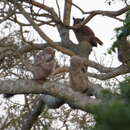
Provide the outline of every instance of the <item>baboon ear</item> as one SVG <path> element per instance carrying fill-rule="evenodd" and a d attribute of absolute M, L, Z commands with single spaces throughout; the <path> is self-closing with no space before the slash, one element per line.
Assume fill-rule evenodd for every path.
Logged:
<path fill-rule="evenodd" d="M 83 16 L 82 20 L 83 22 L 85 18 Z"/>

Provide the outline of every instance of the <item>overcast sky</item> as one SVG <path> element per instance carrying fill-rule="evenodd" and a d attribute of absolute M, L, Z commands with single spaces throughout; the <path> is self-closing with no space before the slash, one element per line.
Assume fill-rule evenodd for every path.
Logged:
<path fill-rule="evenodd" d="M 111 39 L 113 39 L 115 35 L 114 28 L 118 27 L 122 25 L 122 23 L 114 19 L 107 17 L 99 16 L 97 16 L 93 18 L 87 25 L 91 27 L 95 33 L 97 37 L 99 37 L 104 43 L 104 45 L 102 46 L 97 46 L 99 47 L 92 49 L 94 50 L 91 55 L 90 59 L 95 60 L 97 60 L 98 58 L 98 62 L 102 62 L 104 58 L 104 64 L 105 62 L 108 67 L 110 62 L 110 65 L 113 57 L 114 59 L 113 66 L 119 66 L 120 62 L 119 64 L 117 57 L 117 54 L 114 54 L 113 56 L 108 55 L 103 57 L 103 55 L 106 51 L 108 49 L 111 47 L 113 40 Z M 119 2 L 115 3 L 110 6 L 106 3 L 105 4 L 105 0 L 73 0 L 73 2 L 85 11 L 100 10 L 115 10 L 115 11 L 124 7 L 123 3 Z M 87 17 L 87 15 L 82 15 L 82 14 L 77 8 L 73 7 L 72 9 L 71 20 L 71 25 L 73 21 L 72 19 L 73 15 L 75 17 Z M 55 0 L 45 0 L 45 4 L 49 5 L 50 7 L 54 7 L 55 5 Z M 59 39 L 59 38 L 58 34 L 49 33 L 52 31 L 50 30 L 46 30 L 53 40 L 54 39 Z M 58 0 L 60 5 L 61 12 L 63 11 L 64 7 L 64 0 Z M 71 36 L 71 40 L 76 43 L 77 43 L 77 41 L 73 32 L 71 30 L 70 32 Z M 95 59 L 94 54 L 95 54 L 97 58 Z M 49 4 L 46 3 L 50 2 L 49 3 Z"/>
<path fill-rule="evenodd" d="M 114 59 L 113 66 L 117 66 L 121 63 L 118 62 L 117 55 L 115 54 L 112 56 L 109 55 L 107 56 L 102 57 L 102 56 L 106 51 L 108 49 L 111 47 L 113 40 L 111 39 L 113 39 L 115 35 L 114 28 L 118 27 L 122 25 L 122 23 L 118 21 L 108 17 L 98 16 L 97 16 L 91 20 L 87 25 L 89 25 L 94 31 L 97 37 L 99 37 L 104 43 L 103 47 L 99 46 L 98 47 L 93 49 L 97 57 L 99 63 L 100 62 L 104 59 L 104 63 L 109 66 L 109 62 L 111 65 L 111 61 L 113 57 Z M 115 10 L 115 11 L 124 7 L 126 5 L 124 5 L 120 2 L 113 4 L 110 6 L 106 3 L 103 2 L 106 0 L 72 0 L 85 11 L 100 10 Z M 73 7 L 72 16 L 78 17 L 82 17 L 83 16 L 79 10 Z M 93 57 L 94 52 L 93 54 L 92 52 L 90 59 L 96 60 L 95 59 L 95 57 Z M 85 14 L 84 16 L 86 16 Z M 72 39 L 74 39 L 73 37 Z"/>

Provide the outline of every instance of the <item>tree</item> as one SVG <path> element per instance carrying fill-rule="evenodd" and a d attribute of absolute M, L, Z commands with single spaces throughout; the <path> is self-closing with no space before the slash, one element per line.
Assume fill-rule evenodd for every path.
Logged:
<path fill-rule="evenodd" d="M 88 76 L 102 81 L 117 77 L 117 76 L 130 73 L 129 65 L 123 63 L 123 64 L 117 67 L 107 67 L 95 62 L 88 58 L 90 53 L 85 54 L 85 49 L 83 45 L 87 42 L 82 41 L 77 44 L 73 43 L 70 39 L 69 31 L 81 28 L 96 16 L 99 15 L 109 17 L 117 20 L 124 23 L 122 28 L 118 30 L 120 35 L 117 37 L 117 41 L 121 41 L 120 40 L 122 36 L 128 39 L 129 35 L 129 22 L 130 16 L 128 15 L 123 19 L 119 18 L 124 14 L 128 14 L 130 5 L 128 5 L 129 1 L 125 0 L 121 0 L 126 5 L 120 9 L 116 11 L 104 11 L 100 10 L 88 11 L 81 9 L 83 8 L 78 6 L 71 0 L 65 0 L 64 5 L 64 10 L 62 15 L 61 8 L 57 0 L 56 1 L 57 13 L 55 8 L 49 6 L 48 1 L 44 0 L 39 1 L 31 0 L 1 0 L 1 8 L 0 12 L 1 20 L 0 19 L 1 29 L 0 52 L 1 69 L 0 92 L 2 94 L 25 94 L 25 104 L 21 108 L 16 105 L 13 106 L 15 111 L 16 108 L 18 113 L 11 112 L 11 106 L 8 110 L 7 118 L 2 122 L 1 129 L 18 128 L 24 130 L 28 130 L 32 128 L 35 129 L 47 129 L 52 126 L 51 122 L 54 118 L 56 121 L 56 117 L 49 112 L 48 109 L 55 109 L 66 103 L 74 110 L 81 110 L 85 112 L 93 114 L 97 123 L 94 129 L 112 129 L 113 124 L 109 123 L 111 120 L 108 115 L 111 114 L 116 116 L 115 112 L 118 111 L 117 118 L 120 112 L 122 112 L 117 109 L 120 108 L 124 113 L 128 110 L 129 106 L 127 106 L 128 101 L 126 99 L 129 97 L 127 93 L 124 99 L 123 95 L 127 91 L 120 89 L 122 91 L 113 93 L 111 91 L 107 91 L 101 84 L 88 80 Z M 66 55 L 73 59 L 74 56 L 77 55 L 81 58 L 81 68 L 78 68 L 82 76 L 86 76 L 88 82 L 87 86 L 87 92 L 77 92 L 70 88 L 74 87 L 70 87 L 69 76 L 65 75 L 71 71 L 69 66 L 63 66 L 59 64 L 60 60 L 55 61 L 55 66 L 51 74 L 44 83 L 40 84 L 33 79 L 33 74 L 29 71 L 30 66 L 34 65 L 35 58 L 39 53 L 41 51 L 45 49 L 46 47 L 50 47 L 61 53 L 65 56 Z M 73 7 L 77 8 L 82 14 L 87 15 L 84 21 L 79 24 L 72 26 L 70 25 L 72 8 Z M 71 114 L 75 116 L 70 120 L 71 123 L 75 121 L 80 123 L 80 128 L 87 129 L 86 114 L 79 113 Z M 58 42 L 51 38 L 47 32 L 47 27 L 56 29 L 54 30 L 53 35 L 57 29 L 61 40 Z M 70 129 L 66 123 L 69 118 L 71 111 L 63 107 L 64 115 L 60 115 L 60 119 L 64 121 L 63 125 L 67 128 Z M 88 66 L 95 69 L 101 73 L 90 72 L 87 70 Z M 30 31 L 35 30 L 33 38 L 29 38 Z M 118 48 L 121 42 L 116 42 L 117 43 L 112 49 L 116 47 Z M 114 126 L 117 126 L 121 120 L 121 118 L 118 122 L 116 119 Z M 110 6 L 113 1 L 106 0 Z M 91 115 L 89 115 L 91 122 L 95 123 L 94 122 Z M 34 123 L 39 120 L 37 118 L 42 118 L 37 123 L 35 127 Z M 11 118 L 12 115 L 20 118 Z M 129 115 L 126 121 L 130 121 Z M 42 116 L 47 118 L 43 120 Z M 111 111 L 116 107 L 115 111 Z M 37 94 L 35 95 L 28 95 L 29 94 Z M 90 50 L 93 49 L 91 45 Z M 20 110 L 18 112 L 17 106 Z M 100 116 L 102 111 L 104 113 Z M 124 26 L 125 31 L 122 29 Z M 96 98 L 92 98 L 93 95 Z M 117 101 L 120 99 L 120 102 Z"/>

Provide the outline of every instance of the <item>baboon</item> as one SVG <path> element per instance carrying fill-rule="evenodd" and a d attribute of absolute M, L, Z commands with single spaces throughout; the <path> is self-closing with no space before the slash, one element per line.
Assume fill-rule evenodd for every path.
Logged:
<path fill-rule="evenodd" d="M 26 68 L 33 73 L 33 81 L 35 81 L 40 84 L 43 84 L 47 78 L 51 73 L 53 71 L 53 67 L 55 62 L 54 58 L 55 54 L 55 52 L 52 48 L 48 47 L 46 48 L 41 52 L 34 58 L 34 64 L 30 66 L 27 66 L 29 65 L 26 66 L 30 68 Z M 4 94 L 5 99 L 6 98 L 9 98 L 15 95 L 13 94 Z"/>
<path fill-rule="evenodd" d="M 84 71 L 85 67 L 85 59 L 81 57 L 77 56 L 72 56 L 70 66 L 70 85 L 71 87 L 74 91 L 78 91 L 82 93 L 86 92 L 89 86 L 88 85 L 88 79 L 85 69 Z"/>

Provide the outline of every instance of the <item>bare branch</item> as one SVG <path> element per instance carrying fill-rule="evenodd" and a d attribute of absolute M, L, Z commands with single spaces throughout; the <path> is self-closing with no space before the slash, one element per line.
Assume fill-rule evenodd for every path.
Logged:
<path fill-rule="evenodd" d="M 72 3 L 72 0 L 65 0 L 64 14 L 64 18 L 63 23 L 67 25 L 71 24 L 70 23 L 70 18 L 72 5 L 69 3 Z"/>
<path fill-rule="evenodd" d="M 125 74 L 130 73 L 130 69 L 126 66 L 123 65 L 115 68 L 111 68 L 103 67 L 101 65 L 94 62 L 93 61 L 94 65 L 94 67 L 91 63 L 93 62 L 91 60 L 90 64 L 87 64 L 90 66 L 97 69 L 99 71 L 104 73 L 102 74 L 100 74 L 87 72 L 87 76 L 88 76 L 101 80 L 105 80 L 116 77 L 117 76 Z M 69 67 L 60 67 L 62 68 L 57 68 L 53 73 L 53 75 L 59 74 L 60 73 L 69 72 Z"/>
<path fill-rule="evenodd" d="M 59 19 L 57 15 L 53 9 L 54 8 L 51 8 L 42 3 L 36 2 L 38 1 L 31 0 L 31 3 L 32 5 L 44 10 L 50 13 L 52 16 L 55 22 L 56 20 L 58 23 Z M 19 3 L 15 3 L 15 0 L 8 0 L 12 3 L 13 3 L 17 5 Z M 30 0 L 21 0 L 24 1 L 26 3 L 30 3 Z"/>
<path fill-rule="evenodd" d="M 17 80 L 15 81 L 7 80 L 5 81 L 0 81 L 0 93 L 11 94 L 24 94 L 33 93 L 37 94 L 42 93 L 48 94 L 59 98 L 64 100 L 68 103 L 70 103 L 78 109 L 80 109 L 91 113 L 92 112 L 94 111 L 88 106 L 99 104 L 101 101 L 102 100 L 95 99 L 91 99 L 93 98 L 88 97 L 84 94 L 82 94 L 78 92 L 74 92 L 67 84 L 58 82 L 54 82 L 52 81 L 46 82 L 42 85 L 40 85 L 32 81 L 26 80 Z"/>
<path fill-rule="evenodd" d="M 50 46 L 66 54 L 71 55 L 75 55 L 73 52 L 58 45 L 55 45 L 53 41 L 44 33 L 32 19 L 30 16 L 31 15 L 27 15 L 29 14 L 25 12 L 25 11 L 20 4 L 16 3 L 15 4 L 15 5 L 21 12 L 32 25 L 34 28 L 43 39 L 48 42 Z"/>
<path fill-rule="evenodd" d="M 8 15 L 7 13 L 7 17 L 6 15 L 1 21 L 0 19 L 0 25 L 3 21 L 4 22 L 10 18 L 8 17 L 10 17 L 15 14 L 15 10 L 9 10 Z"/>
<path fill-rule="evenodd" d="M 119 16 L 128 11 L 130 7 L 130 6 L 127 6 L 119 10 L 115 11 L 105 11 L 99 10 L 87 12 L 84 12 L 84 14 L 90 14 L 85 20 L 82 24 L 84 25 L 90 21 L 94 16 L 98 15 L 107 16 L 113 18 L 118 19 L 117 16 Z"/>
<path fill-rule="evenodd" d="M 26 115 L 25 116 L 23 120 L 22 121 L 22 126 L 21 130 L 30 130 L 33 124 L 37 119 L 38 117 L 41 113 L 43 111 L 44 107 L 45 104 L 43 103 L 42 99 L 39 99 L 37 103 L 38 104 L 34 104 L 35 108 L 34 106 L 34 110 L 33 108 L 30 114 L 30 112 Z"/>
<path fill-rule="evenodd" d="M 60 8 L 58 1 L 59 0 L 56 0 L 57 9 L 58 9 L 59 18 L 61 19 L 61 15 Z"/>
<path fill-rule="evenodd" d="M 129 10 L 130 6 L 127 6 L 123 8 L 116 11 L 106 11 L 98 10 L 87 12 L 84 13 L 86 14 L 90 14 L 94 13 L 98 15 L 101 15 L 110 17 L 117 16 L 121 15 Z"/>
<path fill-rule="evenodd" d="M 115 67 L 111 68 L 113 67 L 106 67 L 102 65 L 90 60 L 86 60 L 85 64 L 90 67 L 97 69 L 99 72 L 105 73 L 109 74 L 107 73 L 112 72 L 119 70 L 120 72 L 120 68 L 123 72 L 121 73 L 128 73 L 130 70 L 125 66 L 121 66 L 113 68 Z M 54 74 L 56 74 L 64 72 L 68 72 L 69 70 L 69 68 L 67 67 L 61 67 L 63 68 L 59 68 L 55 70 Z"/>
<path fill-rule="evenodd" d="M 107 16 L 118 20 L 122 22 L 123 20 L 117 17 L 118 16 L 119 16 L 128 11 L 130 7 L 130 6 L 127 6 L 119 10 L 115 11 L 108 11 L 98 10 L 86 12 L 80 9 L 80 8 L 79 6 L 80 11 L 84 14 L 89 14 L 91 15 L 87 16 L 85 20 L 80 24 L 78 24 L 74 26 L 69 26 L 65 24 L 62 23 L 63 25 L 69 29 L 74 29 L 79 28 L 87 23 L 94 17 L 98 15 Z M 76 6 L 78 7 L 77 4 Z"/>
<path fill-rule="evenodd" d="M 88 72 L 88 76 L 98 79 L 103 80 L 105 80 L 116 77 L 117 76 L 125 74 L 130 73 L 130 69 L 126 66 L 122 66 L 124 65 L 120 66 L 105 74 L 101 74 L 91 73 Z"/>
<path fill-rule="evenodd" d="M 81 8 L 77 5 L 68 1 L 68 2 L 81 11 L 81 13 L 85 14 L 84 13 L 84 12 L 82 8 Z"/>
<path fill-rule="evenodd" d="M 32 126 L 37 119 L 40 114 L 42 113 L 45 106 L 46 104 L 48 107 L 49 108 L 54 108 L 52 109 L 58 108 L 65 103 L 64 102 L 64 101 L 60 99 L 49 95 L 43 95 L 45 94 L 41 95 L 38 99 L 36 104 L 35 102 L 33 105 L 33 107 L 30 113 L 30 110 L 25 116 L 24 118 L 23 116 L 22 126 L 22 130 L 30 130 Z"/>

